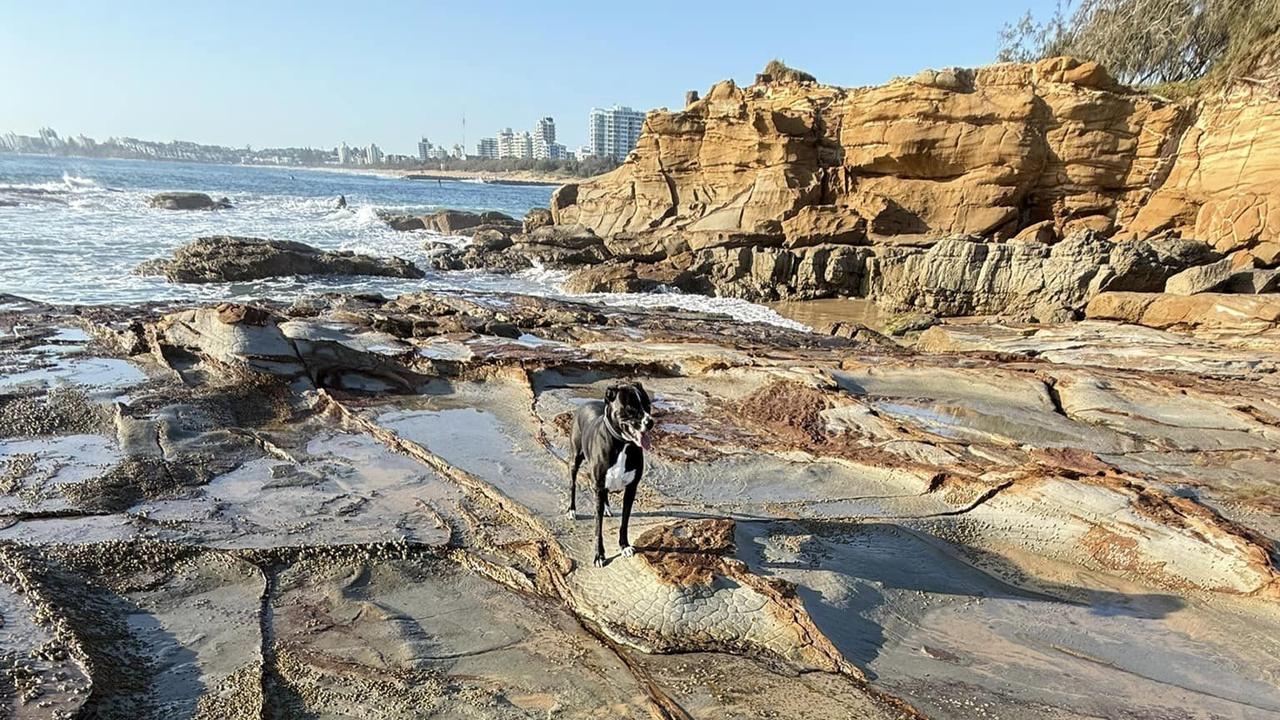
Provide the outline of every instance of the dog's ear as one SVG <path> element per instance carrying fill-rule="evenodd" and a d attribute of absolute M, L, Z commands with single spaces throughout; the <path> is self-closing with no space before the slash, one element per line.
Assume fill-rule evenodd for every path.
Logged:
<path fill-rule="evenodd" d="M 640 382 L 634 382 L 631 384 L 640 400 L 643 408 L 646 412 L 650 412 L 650 397 Z"/>

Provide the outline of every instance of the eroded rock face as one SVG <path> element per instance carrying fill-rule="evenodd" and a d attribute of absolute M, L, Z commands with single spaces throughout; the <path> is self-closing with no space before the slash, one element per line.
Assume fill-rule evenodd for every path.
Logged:
<path fill-rule="evenodd" d="M 171 210 L 204 210 L 227 209 L 232 207 L 231 202 L 226 198 L 215 200 L 206 194 L 194 192 L 167 192 L 154 195 L 148 201 L 149 207 Z"/>
<path fill-rule="evenodd" d="M 680 112 L 652 112 L 632 161 L 610 174 L 562 190 L 552 208 L 558 222 L 580 222 L 604 234 L 645 231 L 660 226 L 776 233 L 782 221 L 815 228 L 806 208 L 841 206 L 838 215 L 861 218 L 871 236 L 914 234 L 977 234 L 1010 237 L 1029 225 L 1051 219 L 1059 235 L 1122 225 L 1136 214 L 1150 186 L 1157 185 L 1189 114 L 1182 107 L 1118 87 L 1097 64 L 1059 57 L 1033 64 L 993 66 L 897 80 L 878 88 L 850 89 L 774 79 L 741 89 L 726 81 Z M 857 222 L 850 218 L 843 228 L 817 223 L 829 235 L 854 236 Z"/>
<path fill-rule="evenodd" d="M 653 111 L 629 162 L 609 174 L 559 189 L 550 208 L 556 223 L 587 226 L 603 237 L 613 256 L 631 261 L 672 264 L 704 276 L 692 291 L 766 300 L 850 295 L 868 297 L 895 309 L 913 308 L 942 315 L 994 312 L 1030 319 L 1070 317 L 1098 290 L 1160 292 L 1170 276 L 1246 248 L 1264 268 L 1277 263 L 1276 167 L 1280 153 L 1269 134 L 1277 103 L 1264 89 L 1227 91 L 1190 106 L 1121 87 L 1096 63 L 1054 57 L 1040 62 L 926 72 L 879 87 L 848 89 L 764 75 L 747 89 L 723 81 L 679 112 Z M 1088 233 L 1117 242 L 1113 252 L 1050 259 L 1048 247 Z M 862 265 L 824 278 L 828 264 L 808 249 L 867 246 Z M 974 249 L 942 241 L 957 236 L 993 247 Z M 914 291 L 899 279 L 924 274 L 926 285 Z"/>
<path fill-rule="evenodd" d="M 1008 314 L 1051 322 L 1069 319 L 1085 303 L 1112 248 L 1108 242 L 1086 235 L 1052 246 L 1029 244 L 993 244 L 964 240 L 946 240 L 925 251 L 891 249 L 871 260 L 868 294 L 882 304 L 897 310 L 924 309 L 947 315 Z"/>
<path fill-rule="evenodd" d="M 1211 242 L 1219 252 L 1225 253 L 1280 241 L 1280 120 L 1280 100 L 1265 88 L 1243 84 L 1203 100 L 1189 129 L 1180 137 L 1168 178 L 1156 189 L 1133 222 L 1131 230 L 1138 235 L 1168 230 Z"/>
<path fill-rule="evenodd" d="M 325 251 L 297 242 L 230 236 L 213 236 L 200 238 L 175 250 L 172 259 L 151 261 L 139 266 L 135 272 L 147 275 L 164 275 L 170 282 L 191 283 L 230 282 L 294 275 L 365 275 L 408 278 L 423 278 L 423 272 L 408 261 L 398 258 L 377 258 L 348 251 Z"/>

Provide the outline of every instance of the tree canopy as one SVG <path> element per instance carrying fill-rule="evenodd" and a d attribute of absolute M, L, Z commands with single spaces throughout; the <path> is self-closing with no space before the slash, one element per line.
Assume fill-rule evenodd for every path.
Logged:
<path fill-rule="evenodd" d="M 1000 32 L 1001 48 L 998 58 L 1003 61 L 1027 61 L 1059 55 L 1072 55 L 1101 62 L 1122 82 L 1139 85 L 1188 82 L 1211 76 L 1230 81 L 1258 70 L 1261 65 L 1274 64 L 1280 52 L 1280 0 L 1067 0 L 1049 17 L 1039 21 L 1029 12 L 1015 22 L 1006 24 Z"/>

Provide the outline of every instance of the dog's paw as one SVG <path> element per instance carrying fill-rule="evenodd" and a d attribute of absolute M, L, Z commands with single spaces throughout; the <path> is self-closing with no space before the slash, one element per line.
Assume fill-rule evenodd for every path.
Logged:
<path fill-rule="evenodd" d="M 629 545 L 623 548 L 622 548 L 620 553 L 621 557 L 627 558 L 632 557 L 635 553 L 634 547 Z"/>
<path fill-rule="evenodd" d="M 564 516 L 566 520 L 572 521 L 576 520 L 576 510 L 571 508 L 565 511 L 565 515 Z"/>
<path fill-rule="evenodd" d="M 604 567 L 605 563 L 605 559 L 603 555 L 597 555 L 593 561 L 593 565 L 598 568 Z"/>
<path fill-rule="evenodd" d="M 605 503 L 603 510 L 604 516 L 609 517 L 613 517 L 614 514 L 610 504 Z"/>

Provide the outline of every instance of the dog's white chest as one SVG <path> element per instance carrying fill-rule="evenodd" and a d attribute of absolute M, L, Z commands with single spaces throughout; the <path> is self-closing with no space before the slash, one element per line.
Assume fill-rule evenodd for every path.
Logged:
<path fill-rule="evenodd" d="M 619 452 L 616 462 L 606 471 L 605 478 L 605 485 L 607 490 L 612 491 L 617 491 L 621 490 L 635 479 L 635 471 L 626 469 L 626 462 L 627 452 Z"/>

